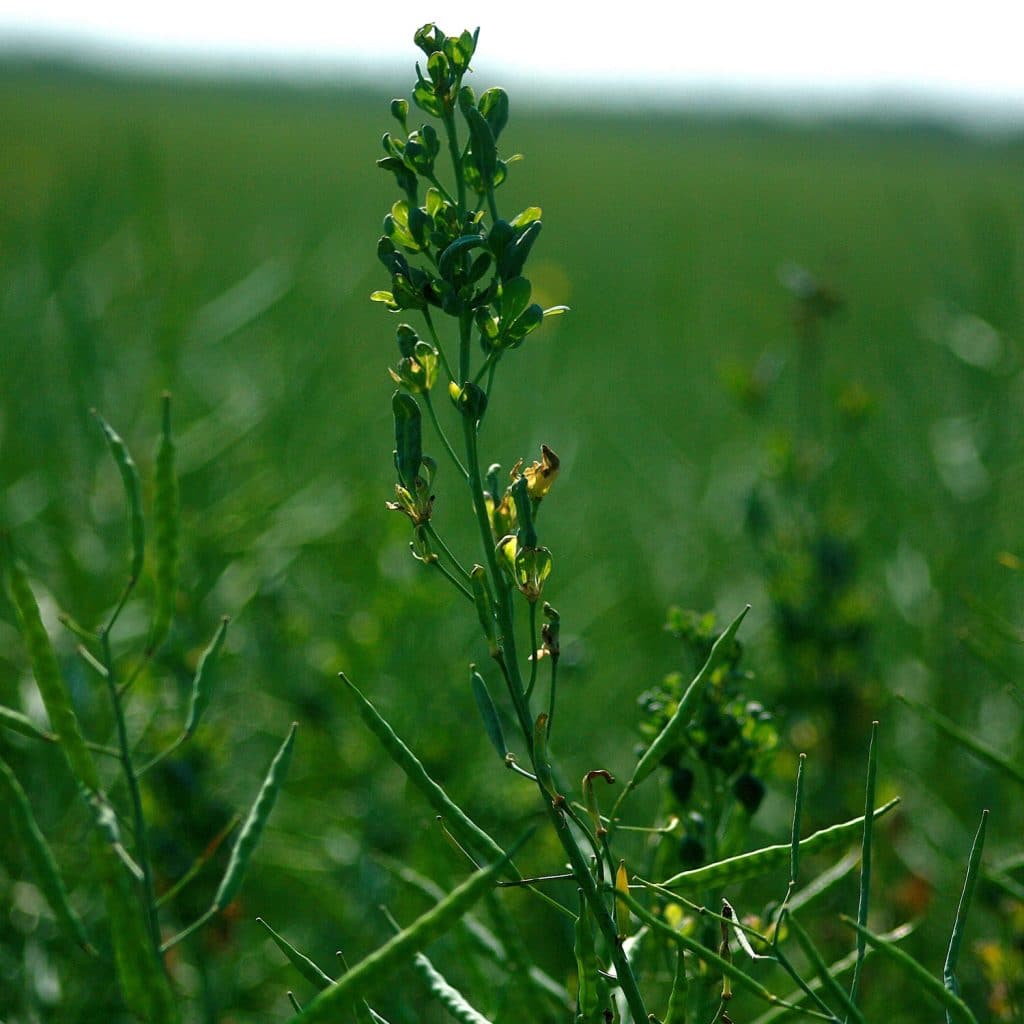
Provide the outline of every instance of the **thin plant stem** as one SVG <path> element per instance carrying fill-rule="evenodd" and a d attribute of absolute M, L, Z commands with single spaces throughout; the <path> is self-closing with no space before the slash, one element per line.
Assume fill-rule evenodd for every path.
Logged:
<path fill-rule="evenodd" d="M 468 472 L 456 453 L 440 424 L 429 391 L 424 391 L 424 402 L 436 432 L 448 454 L 464 478 L 468 479 Z"/>
<path fill-rule="evenodd" d="M 432 523 L 428 521 L 425 525 L 426 531 L 431 538 L 442 550 L 448 558 L 459 575 L 469 580 L 470 576 L 435 529 Z"/>
<path fill-rule="evenodd" d="M 443 366 L 447 374 L 450 381 L 454 381 L 455 377 L 452 370 L 438 335 L 428 306 L 423 308 L 422 312 L 430 334 L 432 342 L 437 350 Z"/>
<path fill-rule="evenodd" d="M 531 646 L 531 661 L 530 676 L 526 691 L 527 701 L 532 696 L 536 683 L 538 667 L 538 659 L 537 655 L 538 651 L 536 621 L 537 601 L 532 601 L 529 606 L 529 623 Z"/>
<path fill-rule="evenodd" d="M 134 769 L 121 697 L 115 676 L 115 670 L 111 652 L 109 633 L 105 630 L 101 637 L 103 659 L 109 692 L 117 729 L 120 757 L 131 803 L 136 857 L 141 871 L 144 902 L 148 927 L 154 950 L 160 950 L 160 937 L 152 870 L 149 853 L 145 819 L 143 813 L 140 787 Z"/>

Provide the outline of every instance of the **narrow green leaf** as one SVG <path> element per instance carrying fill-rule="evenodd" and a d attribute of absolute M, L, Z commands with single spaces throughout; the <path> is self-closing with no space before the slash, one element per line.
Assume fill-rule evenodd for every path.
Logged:
<path fill-rule="evenodd" d="M 676 742 L 679 736 L 688 725 L 699 698 L 713 673 L 732 649 L 732 644 L 737 631 L 749 609 L 749 604 L 730 624 L 715 642 L 706 661 L 683 695 L 672 717 L 641 757 L 626 788 L 627 792 L 637 787 L 660 763 L 666 753 Z"/>
<path fill-rule="evenodd" d="M 694 869 L 682 872 L 661 883 L 662 887 L 694 891 L 719 888 L 739 883 L 780 868 L 792 859 L 791 842 L 766 847 Z M 858 834 L 862 834 L 864 818 L 861 816 L 814 833 L 800 842 L 801 855 L 806 855 L 825 851 L 851 842 Z M 899 803 L 899 798 L 895 798 L 873 812 L 876 819 L 887 813 Z"/>
<path fill-rule="evenodd" d="M 980 868 L 989 811 L 987 809 L 982 812 L 980 823 L 972 847 L 962 893 L 958 906 L 943 971 L 943 980 L 946 988 L 955 995 L 959 996 L 959 986 L 955 974 L 966 925 L 966 920 L 977 884 Z M 952 1020 L 951 1012 L 947 1007 L 946 1014 L 947 1024 Z"/>
<path fill-rule="evenodd" d="M 70 905 L 66 889 L 51 850 L 36 821 L 27 796 L 9 765 L 0 757 L 0 804 L 8 806 L 12 832 L 18 839 L 32 868 L 36 881 L 61 927 L 76 943 L 89 952 L 95 952 L 88 939 L 82 922 Z"/>
<path fill-rule="evenodd" d="M 259 793 L 236 839 L 227 869 L 214 899 L 213 910 L 222 910 L 229 905 L 240 887 L 265 825 L 271 813 L 287 773 L 292 753 L 297 724 L 293 723 L 283 743 L 272 761 Z"/>
<path fill-rule="evenodd" d="M 868 944 L 895 964 L 923 991 L 929 995 L 956 1019 L 964 1024 L 979 1024 L 968 1006 L 955 994 L 947 989 L 941 981 L 930 974 L 922 964 L 894 944 L 874 934 L 844 914 L 841 919 L 865 938 Z"/>
<path fill-rule="evenodd" d="M 319 991 L 332 985 L 335 981 L 324 972 L 308 957 L 299 951 L 270 926 L 263 918 L 257 917 L 257 921 L 268 933 L 273 941 L 299 973 Z"/>

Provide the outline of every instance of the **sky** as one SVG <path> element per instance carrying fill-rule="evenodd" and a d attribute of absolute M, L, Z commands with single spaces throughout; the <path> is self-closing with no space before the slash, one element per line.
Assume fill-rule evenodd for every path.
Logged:
<path fill-rule="evenodd" d="M 0 43 L 50 46 L 123 62 L 250 72 L 266 69 L 306 76 L 339 75 L 377 76 L 405 69 L 416 55 L 410 37 L 417 26 L 433 19 L 447 32 L 482 27 L 476 67 L 485 75 L 509 77 L 544 90 L 571 94 L 596 88 L 609 99 L 636 93 L 745 99 L 879 104 L 899 100 L 940 108 L 983 107 L 1024 122 L 1024 64 L 1019 47 L 1024 34 L 1023 0 L 859 0 L 855 3 L 835 0 L 726 0 L 704 4 L 641 0 L 610 7 L 619 16 L 595 17 L 592 6 L 553 0 L 430 3 L 419 0 L 292 0 L 274 5 L 230 0 L 132 0 L 0 0 Z"/>

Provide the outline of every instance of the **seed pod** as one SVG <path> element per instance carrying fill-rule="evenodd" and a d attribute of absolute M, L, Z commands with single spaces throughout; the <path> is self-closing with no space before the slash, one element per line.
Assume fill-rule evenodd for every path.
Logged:
<path fill-rule="evenodd" d="M 598 1009 L 598 981 L 600 964 L 597 957 L 589 909 L 581 889 L 579 893 L 580 911 L 574 926 L 574 952 L 576 961 L 578 981 L 577 1013 L 576 1019 L 588 1022 L 594 1019 Z"/>
<path fill-rule="evenodd" d="M 23 570 L 8 550 L 7 581 L 12 602 L 16 609 L 22 637 L 27 649 L 33 672 L 53 729 L 59 738 L 72 772 L 81 785 L 94 793 L 100 790 L 100 779 L 94 762 L 80 730 L 80 726 L 48 635 L 42 623 L 36 601 Z"/>
<path fill-rule="evenodd" d="M 31 738 L 51 742 L 57 741 L 57 736 L 42 729 L 24 714 L 14 709 L 0 705 L 0 727 L 5 728 Z"/>
<path fill-rule="evenodd" d="M 617 931 L 620 939 L 624 939 L 628 935 L 630 919 L 630 914 L 628 906 L 621 898 L 622 894 L 629 895 L 629 881 L 624 859 L 620 861 L 615 878 L 615 888 L 617 895 L 615 906 L 615 915 Z"/>
<path fill-rule="evenodd" d="M 494 858 L 502 855 L 501 847 L 485 832 L 479 828 L 428 774 L 419 760 L 398 736 L 373 705 L 342 673 L 340 678 L 356 700 L 359 712 L 364 722 L 378 739 L 409 780 L 426 798 L 435 811 L 442 816 L 456 838 L 465 846 Z M 518 878 L 518 873 L 510 866 L 509 877 Z"/>
<path fill-rule="evenodd" d="M 734 885 L 779 868 L 790 862 L 792 857 L 792 843 L 786 842 L 715 862 L 704 867 L 680 873 L 660 884 L 667 888 L 700 891 Z M 800 855 L 809 855 L 841 846 L 861 836 L 865 817 L 861 816 L 819 831 L 799 842 Z M 876 820 L 888 812 L 899 803 L 899 797 L 874 810 Z"/>
<path fill-rule="evenodd" d="M 179 543 L 180 512 L 178 483 L 175 467 L 175 446 L 171 433 L 171 396 L 166 392 L 163 397 L 162 429 L 155 460 L 154 497 L 153 506 L 155 566 L 154 616 L 147 650 L 151 655 L 162 645 L 168 634 L 173 617 L 177 592 L 180 548 Z"/>
<path fill-rule="evenodd" d="M 273 759 L 257 798 L 250 811 L 235 842 L 227 869 L 214 899 L 213 906 L 216 910 L 222 910 L 230 904 L 237 892 L 284 781 L 290 763 L 297 723 L 293 723 L 284 742 Z"/>
<path fill-rule="evenodd" d="M 685 966 L 685 954 L 681 947 L 677 952 L 677 963 L 668 1005 L 663 1024 L 686 1024 L 687 1014 L 688 981 Z"/>
<path fill-rule="evenodd" d="M 396 437 L 395 462 L 400 482 L 413 491 L 422 461 L 422 434 L 420 409 L 415 399 L 410 395 L 396 391 L 392 400 Z"/>
<path fill-rule="evenodd" d="M 507 870 L 511 856 L 524 840 L 520 840 L 509 852 L 472 875 L 445 898 L 384 945 L 355 965 L 332 986 L 317 995 L 296 1021 L 302 1024 L 317 1024 L 336 1021 L 340 1011 L 349 1007 L 353 1001 L 363 996 L 374 982 L 387 976 L 412 953 L 417 952 L 457 924 L 480 898 L 493 888 L 499 875 Z"/>
<path fill-rule="evenodd" d="M 31 865 L 37 883 L 59 923 L 66 933 L 85 950 L 94 952 L 85 932 L 82 922 L 70 905 L 65 887 L 51 850 L 37 824 L 27 796 L 10 767 L 0 757 L 0 802 L 9 808 L 12 831 L 18 838 Z"/>
<path fill-rule="evenodd" d="M 684 693 L 672 717 L 645 752 L 636 767 L 626 790 L 632 790 L 642 782 L 662 760 L 668 750 L 676 744 L 679 737 L 688 724 L 697 701 L 712 674 L 727 654 L 731 652 L 733 640 L 741 622 L 749 609 L 749 604 L 730 624 L 715 642 L 705 663 Z"/>
<path fill-rule="evenodd" d="M 485 730 L 500 758 L 504 760 L 508 751 L 497 710 L 481 675 L 471 665 L 471 683 L 474 697 L 484 723 Z"/>
<path fill-rule="evenodd" d="M 453 1018 L 463 1024 L 492 1024 L 489 1020 L 476 1010 L 460 992 L 450 984 L 424 954 L 418 952 L 414 958 L 414 965 L 432 993 L 442 1004 Z"/>
<path fill-rule="evenodd" d="M 215 664 L 226 635 L 229 618 L 223 617 L 212 640 L 199 659 L 193 681 L 190 706 L 184 733 L 185 738 L 193 735 L 211 699 Z"/>
<path fill-rule="evenodd" d="M 257 921 L 268 933 L 273 941 L 289 961 L 309 983 L 319 990 L 323 990 L 333 984 L 334 980 L 319 968 L 311 959 L 300 952 L 271 927 L 263 918 L 257 917 Z"/>
<path fill-rule="evenodd" d="M 93 414 L 99 423 L 106 439 L 109 449 L 121 476 L 127 504 L 131 534 L 132 552 L 129 582 L 133 583 L 139 579 L 143 568 L 145 549 L 145 530 L 141 496 L 141 489 L 137 468 L 123 440 L 103 418 L 95 408 Z"/>
<path fill-rule="evenodd" d="M 491 657 L 497 657 L 500 652 L 493 601 L 485 569 L 480 565 L 474 565 L 470 573 L 470 582 L 475 605 L 484 634 L 487 640 Z"/>

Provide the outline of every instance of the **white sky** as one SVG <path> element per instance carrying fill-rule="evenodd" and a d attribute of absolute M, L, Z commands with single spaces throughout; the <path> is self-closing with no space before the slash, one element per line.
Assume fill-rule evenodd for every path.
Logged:
<path fill-rule="evenodd" d="M 1024 117 L 1024 0 L 844 0 L 723 0 L 700 3 L 631 1 L 615 19 L 583 14 L 597 7 L 554 0 L 514 0 L 433 4 L 419 0 L 293 0 L 271 5 L 252 0 L 153 0 L 0 0 L 0 41 L 49 40 L 131 60 L 201 61 L 205 67 L 279 65 L 311 72 L 405 68 L 417 57 L 410 38 L 417 25 L 435 19 L 446 32 L 483 26 L 476 65 L 484 79 L 499 74 L 541 84 L 556 78 L 576 84 L 597 80 L 633 87 L 667 83 L 682 87 L 759 96 L 794 93 L 928 96 L 954 104 L 993 102 Z"/>

